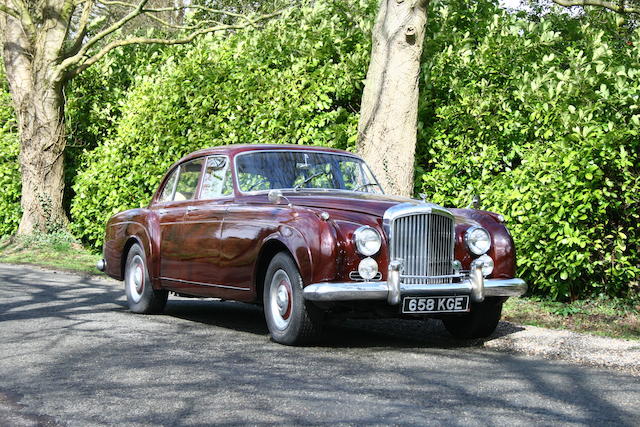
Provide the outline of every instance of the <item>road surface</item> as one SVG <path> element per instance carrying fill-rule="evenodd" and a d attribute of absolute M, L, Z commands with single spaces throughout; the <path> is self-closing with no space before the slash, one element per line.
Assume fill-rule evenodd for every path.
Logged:
<path fill-rule="evenodd" d="M 165 315 L 150 316 L 128 313 L 120 282 L 48 271 L 32 267 L 0 265 L 0 425 L 81 426 L 111 424 L 144 425 L 261 424 L 443 424 L 476 425 L 499 424 L 640 425 L 640 378 L 617 372 L 487 350 L 478 341 L 457 342 L 449 338 L 438 322 L 383 321 L 346 323 L 329 327 L 319 345 L 305 348 L 286 347 L 270 342 L 260 307 L 237 303 L 170 298 Z M 499 333 L 510 333 L 502 327 Z"/>

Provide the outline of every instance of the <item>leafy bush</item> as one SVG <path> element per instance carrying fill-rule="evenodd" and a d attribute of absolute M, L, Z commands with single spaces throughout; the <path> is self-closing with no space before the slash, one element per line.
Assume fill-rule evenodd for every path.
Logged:
<path fill-rule="evenodd" d="M 423 98 L 419 159 L 420 174 L 416 180 L 417 189 L 433 195 L 434 201 L 459 206 L 468 204 L 472 194 L 480 194 L 484 208 L 502 213 L 506 218 L 519 250 L 519 273 L 528 280 L 534 292 L 562 299 L 601 292 L 611 295 L 626 295 L 640 276 L 640 232 L 637 225 L 640 213 L 640 49 L 640 31 L 619 32 L 613 15 L 599 15 L 600 20 L 607 19 L 607 33 L 591 24 L 588 15 L 579 21 L 564 15 L 548 15 L 536 23 L 496 10 L 484 30 L 473 35 L 443 23 L 443 29 L 452 42 L 425 65 L 424 73 L 430 76 Z M 457 11 L 445 10 L 451 21 L 455 23 Z"/>
<path fill-rule="evenodd" d="M 21 183 L 18 158 L 19 152 L 19 144 L 17 134 L 17 127 L 13 111 L 11 98 L 9 94 L 4 71 L 0 65 L 0 187 L 2 191 L 0 195 L 0 236 L 11 234 L 17 230 L 21 215 L 20 201 Z"/>
<path fill-rule="evenodd" d="M 116 132 L 93 151 L 75 181 L 76 196 L 71 207 L 74 233 L 95 246 L 101 245 L 106 218 L 117 211 L 146 204 L 168 166 L 186 153 L 205 147 L 241 143 L 278 143 L 315 144 L 349 149 L 354 145 L 361 92 L 369 55 L 370 26 L 375 6 L 373 1 L 351 2 L 327 0 L 293 10 L 282 19 L 271 21 L 264 28 L 208 38 L 190 48 L 179 48 L 156 75 L 139 80 L 127 97 Z"/>

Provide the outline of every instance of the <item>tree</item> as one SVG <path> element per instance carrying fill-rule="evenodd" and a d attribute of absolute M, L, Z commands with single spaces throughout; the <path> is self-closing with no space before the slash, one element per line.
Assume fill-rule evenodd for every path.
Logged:
<path fill-rule="evenodd" d="M 20 157 L 22 192 L 21 204 L 22 214 L 18 232 L 24 234 L 39 230 L 46 231 L 65 225 L 67 221 L 63 208 L 65 131 L 63 110 L 65 105 L 64 88 L 68 82 L 116 48 L 134 44 L 155 44 L 172 45 L 189 43 L 202 34 L 241 29 L 278 15 L 279 12 L 249 16 L 234 12 L 215 9 L 182 1 L 167 4 L 142 0 L 132 3 L 126 0 L 42 0 L 35 2 L 24 0 L 1 0 L 0 5 L 0 33 L 2 37 L 4 64 L 17 120 L 20 138 Z M 173 29 L 173 35 L 162 37 L 123 36 L 122 30 L 142 19 L 149 20 L 163 27 Z M 190 24 L 181 23 L 186 10 L 206 11 L 207 15 L 223 19 L 205 20 Z"/>
<path fill-rule="evenodd" d="M 410 196 L 413 192 L 414 165 L 419 87 L 420 58 L 422 52 L 429 0 L 381 0 L 372 36 L 373 44 L 370 64 L 365 84 L 358 130 L 358 150 L 371 166 L 384 187 L 390 193 Z M 598 7 L 624 15 L 635 15 L 640 13 L 640 0 L 550 0 L 563 7 L 586 6 Z"/>
<path fill-rule="evenodd" d="M 636 0 L 614 0 L 610 1 L 600 0 L 551 0 L 555 3 L 563 7 L 586 6 L 591 6 L 600 7 L 621 14 L 635 14 L 640 13 L 640 1 Z"/>
<path fill-rule="evenodd" d="M 429 0 L 381 0 L 372 36 L 372 52 L 361 105 L 361 112 L 359 120 L 357 148 L 369 164 L 388 193 L 409 196 L 413 193 L 413 179 L 416 142 L 420 63 L 423 46 Z"/>

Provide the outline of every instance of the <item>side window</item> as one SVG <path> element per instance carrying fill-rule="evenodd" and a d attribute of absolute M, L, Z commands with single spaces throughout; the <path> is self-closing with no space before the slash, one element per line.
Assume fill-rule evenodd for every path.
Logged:
<path fill-rule="evenodd" d="M 193 199 L 198 183 L 203 163 L 203 159 L 197 159 L 180 165 L 180 171 L 173 200 L 177 201 Z"/>
<path fill-rule="evenodd" d="M 165 202 L 172 201 L 174 193 L 175 186 L 179 173 L 179 166 L 173 172 L 167 180 L 160 196 L 158 200 L 159 203 Z"/>
<path fill-rule="evenodd" d="M 229 167 L 229 162 L 227 158 L 218 156 L 214 157 L 208 157 L 202 184 L 200 199 L 212 199 L 223 196 L 231 195 L 233 189 L 231 183 L 231 177 Z"/>

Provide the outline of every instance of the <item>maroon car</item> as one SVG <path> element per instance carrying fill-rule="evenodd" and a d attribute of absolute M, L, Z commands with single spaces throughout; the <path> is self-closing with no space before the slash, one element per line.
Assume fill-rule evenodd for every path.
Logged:
<path fill-rule="evenodd" d="M 495 330 L 506 297 L 523 295 L 527 284 L 515 277 L 515 247 L 500 215 L 489 212 L 466 209 L 447 209 L 428 202 L 386 195 L 362 158 L 348 152 L 320 147 L 273 145 L 237 145 L 200 150 L 183 158 L 170 168 L 147 208 L 129 210 L 112 216 L 106 227 L 104 258 L 97 266 L 111 277 L 124 281 L 128 305 L 135 313 L 156 313 L 164 310 L 169 292 L 184 296 L 209 297 L 263 304 L 266 321 L 273 340 L 287 345 L 305 342 L 317 336 L 326 317 L 373 317 L 440 318 L 451 335 L 463 338 L 488 336 Z"/>

